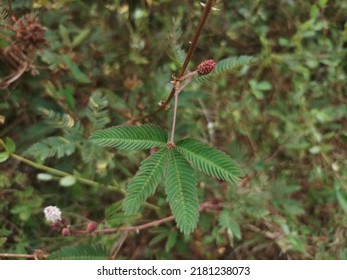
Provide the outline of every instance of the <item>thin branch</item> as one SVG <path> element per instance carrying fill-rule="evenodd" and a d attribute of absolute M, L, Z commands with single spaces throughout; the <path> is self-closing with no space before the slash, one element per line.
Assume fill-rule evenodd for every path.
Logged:
<path fill-rule="evenodd" d="M 35 255 L 33 254 L 23 254 L 7 253 L 0 253 L 0 258 L 20 258 L 35 259 Z"/>
<path fill-rule="evenodd" d="M 35 259 L 35 260 L 48 258 L 49 254 L 46 254 L 39 250 L 38 250 L 39 252 L 32 254 L 25 254 L 7 253 L 0 253 L 0 258 L 20 258 L 31 259 Z"/>
<path fill-rule="evenodd" d="M 59 177 L 72 176 L 78 181 L 84 184 L 91 186 L 102 186 L 102 184 L 94 181 L 92 180 L 86 179 L 82 177 L 65 172 L 40 164 L 13 153 L 9 155 L 14 159 L 24 163 L 33 167 L 37 169 L 42 170 L 51 174 L 59 176 Z M 106 185 L 106 187 L 113 190 L 117 190 L 120 192 L 124 194 L 124 191 L 122 190 L 118 186 Z"/>
<path fill-rule="evenodd" d="M 170 216 L 168 217 L 154 221 L 144 224 L 136 226 L 121 227 L 113 228 L 102 229 L 93 231 L 93 234 L 108 234 L 117 232 L 122 231 L 138 231 L 149 228 L 158 226 L 164 223 L 166 223 L 174 220 L 174 216 Z M 90 234 L 90 233 L 84 230 L 71 230 L 71 234 Z"/>
<path fill-rule="evenodd" d="M 251 224 L 245 224 L 243 227 L 246 229 L 250 230 L 256 233 L 262 234 L 263 235 L 267 238 L 272 240 L 276 240 L 274 239 L 278 238 L 279 234 L 278 234 L 263 230 Z"/>
<path fill-rule="evenodd" d="M 192 78 L 196 73 L 197 75 L 197 71 L 193 71 L 186 75 L 175 81 L 174 87 L 175 91 L 174 96 L 175 96 L 174 107 L 173 122 L 172 120 L 171 136 L 170 141 L 169 143 L 174 146 L 174 139 L 176 123 L 177 116 L 178 100 L 179 93 L 191 82 Z M 182 81 L 184 83 L 181 85 Z"/>
<path fill-rule="evenodd" d="M 162 224 L 173 221 L 174 217 L 172 216 L 168 216 L 168 217 L 150 222 L 145 224 L 134 226 L 121 227 L 113 228 L 102 229 L 93 231 L 93 234 L 106 234 L 113 233 L 121 231 L 133 231 L 137 232 L 148 228 L 156 227 Z M 204 212 L 208 210 L 217 209 L 221 209 L 221 205 L 218 203 L 219 204 L 209 202 L 205 202 L 200 205 L 200 212 Z M 71 234 L 89 234 L 91 233 L 84 230 L 71 230 Z"/>
<path fill-rule="evenodd" d="M 175 98 L 174 107 L 174 111 L 172 124 L 171 133 L 170 143 L 173 145 L 174 143 L 174 138 L 176 123 L 177 113 L 178 101 L 178 97 L 180 90 L 181 89 L 177 88 L 175 90 L 175 95 L 174 93 Z"/>
<path fill-rule="evenodd" d="M 114 249 L 112 254 L 109 259 L 114 260 L 116 260 L 117 255 L 119 252 L 121 248 L 126 240 L 128 233 L 129 232 L 123 232 L 120 237 L 116 242 L 115 245 L 115 249 Z"/>
<path fill-rule="evenodd" d="M 212 6 L 215 0 L 208 0 L 207 4 L 205 6 L 204 11 L 202 16 L 198 27 L 195 33 L 189 49 L 188 53 L 182 66 L 177 77 L 175 78 L 179 79 L 183 76 L 186 71 L 191 58 L 196 48 L 199 37 L 208 17 L 208 16 L 211 11 Z M 165 109 L 174 96 L 175 92 L 175 87 L 173 87 L 170 94 L 167 99 L 163 102 L 159 108 L 152 112 L 146 115 L 136 117 L 129 121 L 128 123 L 134 123 L 138 121 L 142 120 L 146 118 L 150 118 L 157 114 L 159 112 Z"/>

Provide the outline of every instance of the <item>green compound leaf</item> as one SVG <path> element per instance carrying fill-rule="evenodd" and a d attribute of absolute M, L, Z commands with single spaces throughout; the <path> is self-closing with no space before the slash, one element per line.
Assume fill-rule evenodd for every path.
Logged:
<path fill-rule="evenodd" d="M 38 108 L 38 112 L 44 117 L 45 121 L 48 124 L 56 128 L 63 129 L 68 131 L 74 128 L 78 129 L 78 126 L 72 116 L 66 113 L 60 113 L 53 110 L 49 110 L 44 108 Z"/>
<path fill-rule="evenodd" d="M 102 246 L 94 245 L 78 245 L 80 246 L 70 247 L 64 247 L 50 254 L 49 259 L 52 260 L 106 260 L 108 256 L 107 252 L 106 251 Z"/>
<path fill-rule="evenodd" d="M 158 185 L 164 176 L 165 168 L 168 155 L 168 149 L 162 149 L 152 155 L 141 163 L 141 167 L 134 177 L 130 182 L 127 188 L 128 193 L 124 201 L 123 209 L 126 215 L 130 215 L 135 213 L 150 195 L 153 195 Z"/>
<path fill-rule="evenodd" d="M 77 81 L 81 83 L 89 83 L 91 82 L 88 76 L 80 70 L 79 66 L 68 56 L 67 55 L 63 55 L 61 58 L 71 73 L 73 78 Z"/>
<path fill-rule="evenodd" d="M 177 142 L 176 147 L 179 152 L 199 170 L 210 176 L 212 176 L 218 179 L 228 181 L 232 183 L 239 181 L 239 178 L 243 176 L 243 174 L 240 169 L 234 161 L 234 160 L 224 153 L 212 147 L 197 140 L 193 139 L 185 139 Z"/>
<path fill-rule="evenodd" d="M 233 237 L 234 235 L 237 239 L 241 239 L 242 237 L 242 233 L 240 227 L 233 214 L 232 210 L 228 209 L 226 209 L 222 211 L 219 216 L 219 225 L 222 227 L 227 229 L 228 233 L 228 234 L 232 234 Z"/>
<path fill-rule="evenodd" d="M 91 96 L 88 103 L 88 108 L 86 112 L 86 117 L 90 120 L 91 124 L 91 131 L 93 132 L 102 129 L 104 129 L 109 122 L 110 122 L 109 113 L 107 107 L 109 103 L 107 98 L 103 95 L 101 91 L 94 91 Z"/>
<path fill-rule="evenodd" d="M 56 156 L 57 158 L 61 158 L 65 156 L 68 156 L 74 153 L 78 144 L 82 140 L 77 137 L 75 138 L 71 136 L 64 137 L 58 136 L 53 136 L 42 140 L 38 143 L 36 143 L 29 147 L 24 153 L 26 155 L 37 157 L 45 160 L 46 158 Z"/>
<path fill-rule="evenodd" d="M 1 10 L 0 15 L 1 13 L 0 18 L 0 26 L 7 24 L 10 24 L 10 22 L 8 14 L 4 9 L 1 4 L 0 6 L 0 12 Z"/>
<path fill-rule="evenodd" d="M 167 195 L 167 199 L 170 205 L 171 210 L 176 221 L 178 227 L 186 236 L 196 228 L 199 215 L 199 207 L 196 184 L 196 179 L 194 175 L 194 171 L 190 165 L 175 148 L 169 151 L 170 157 L 168 164 L 168 170 L 165 183 L 165 187 Z"/>
<path fill-rule="evenodd" d="M 133 149 L 137 150 L 146 149 L 157 147 L 161 147 L 165 146 L 167 141 L 168 137 L 167 133 L 158 126 L 154 125 L 145 125 L 141 126 L 117 126 L 102 130 L 97 131 L 90 137 L 90 141 L 91 141 L 102 146 L 112 147 L 116 147 L 124 149 Z"/>
<path fill-rule="evenodd" d="M 227 74 L 232 73 L 237 70 L 238 70 L 244 66 L 256 64 L 257 63 L 257 59 L 251 56 L 241 56 L 239 57 L 232 57 L 219 61 L 213 71 L 209 74 L 204 76 L 200 76 L 197 80 L 203 83 L 207 83 L 216 78 L 224 74 Z"/>
<path fill-rule="evenodd" d="M 166 52 L 169 57 L 176 65 L 179 69 L 182 66 L 186 57 L 186 54 L 182 47 L 182 44 L 178 42 L 182 35 L 181 22 L 179 21 L 173 21 L 172 28 L 167 39 L 166 46 Z"/>

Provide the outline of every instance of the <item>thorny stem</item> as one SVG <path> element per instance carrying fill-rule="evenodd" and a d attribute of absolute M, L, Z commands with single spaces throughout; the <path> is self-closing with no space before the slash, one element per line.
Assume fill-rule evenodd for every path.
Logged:
<path fill-rule="evenodd" d="M 215 1 L 216 0 L 208 0 L 208 1 L 205 6 L 204 11 L 202 16 L 198 27 L 195 33 L 189 49 L 188 53 L 177 77 L 178 80 L 182 77 L 186 71 L 191 58 L 196 48 L 199 37 L 208 17 L 208 16 L 211 11 L 212 6 Z M 167 99 L 163 102 L 159 108 L 152 112 L 146 115 L 140 116 L 129 121 L 131 123 L 142 120 L 147 118 L 151 118 L 159 112 L 165 109 L 174 96 L 176 91 L 175 87 L 173 87 L 170 94 Z"/>

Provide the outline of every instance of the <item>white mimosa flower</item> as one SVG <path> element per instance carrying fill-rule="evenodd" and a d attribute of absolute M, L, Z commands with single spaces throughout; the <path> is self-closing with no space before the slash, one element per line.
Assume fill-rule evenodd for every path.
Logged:
<path fill-rule="evenodd" d="M 44 211 L 45 217 L 46 219 L 51 222 L 54 223 L 62 219 L 61 216 L 62 212 L 61 211 L 58 207 L 54 206 L 49 206 L 45 208 L 44 207 L 43 213 Z"/>

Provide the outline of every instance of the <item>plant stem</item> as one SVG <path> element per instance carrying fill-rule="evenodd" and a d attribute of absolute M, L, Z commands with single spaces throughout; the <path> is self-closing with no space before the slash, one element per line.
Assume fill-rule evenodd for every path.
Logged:
<path fill-rule="evenodd" d="M 177 116 L 178 100 L 179 93 L 191 82 L 192 77 L 196 74 L 197 74 L 197 71 L 194 71 L 184 76 L 178 80 L 176 80 L 174 87 L 175 92 L 174 94 L 175 98 L 174 107 L 174 112 L 172 125 L 171 134 L 171 138 L 169 143 L 173 146 L 174 146 L 174 138 L 176 123 Z M 182 86 L 181 85 L 182 82 L 184 82 Z"/>
<path fill-rule="evenodd" d="M 167 222 L 174 221 L 174 217 L 173 216 L 170 216 L 157 220 L 144 224 L 135 226 L 131 226 L 112 228 L 108 228 L 104 229 L 96 230 L 92 233 L 99 234 L 108 234 L 117 232 L 122 231 L 138 231 L 143 230 L 149 228 L 155 227 Z M 204 212 L 210 210 L 219 210 L 223 208 L 223 206 L 219 203 L 214 203 L 207 201 L 200 204 L 200 208 L 199 210 L 200 212 Z M 71 234 L 90 234 L 90 233 L 84 230 L 71 230 Z"/>
<path fill-rule="evenodd" d="M 197 74 L 197 70 L 196 70 L 194 71 L 193 71 L 181 77 L 179 80 L 181 82 L 188 80 L 190 81 L 192 77 L 193 76 Z"/>
<path fill-rule="evenodd" d="M 176 89 L 175 87 L 175 92 L 174 97 L 175 95 L 174 110 L 172 125 L 171 134 L 170 144 L 174 144 L 174 138 L 176 122 L 177 115 L 178 99 L 179 91 L 180 93 L 180 89 L 178 86 Z M 179 85 L 179 82 L 177 82 L 177 85 Z"/>
<path fill-rule="evenodd" d="M 180 72 L 178 76 L 179 78 L 183 76 L 187 68 L 191 58 L 196 48 L 198 40 L 200 36 L 202 30 L 206 22 L 208 16 L 211 10 L 213 3 L 216 0 L 208 0 L 208 1 L 205 7 L 204 12 L 201 19 L 198 27 L 195 33 L 192 41 L 187 55 L 183 65 Z"/>
<path fill-rule="evenodd" d="M 212 6 L 215 1 L 216 0 L 208 0 L 208 1 L 205 6 L 199 25 L 196 30 L 190 46 L 189 50 L 182 67 L 181 68 L 177 77 L 175 78 L 179 79 L 183 76 L 186 71 L 187 68 L 191 58 L 196 48 L 199 37 L 208 17 L 208 16 L 211 11 Z M 165 109 L 166 107 L 174 96 L 175 94 L 176 89 L 174 87 L 167 99 L 163 102 L 159 108 L 148 114 L 134 118 L 128 122 L 133 123 L 142 120 L 146 118 L 150 118 L 157 114 L 159 112 Z"/>
<path fill-rule="evenodd" d="M 0 253 L 0 258 L 19 258 L 36 259 L 37 257 L 37 255 L 33 254 L 24 254 L 8 253 Z M 46 254 L 43 254 L 42 257 L 44 258 L 46 258 L 50 255 Z"/>
<path fill-rule="evenodd" d="M 9 156 L 17 160 L 33 167 L 37 169 L 42 170 L 51 174 L 56 175 L 62 177 L 69 176 L 73 176 L 78 181 L 84 184 L 91 186 L 96 186 L 98 187 L 103 185 L 99 183 L 79 176 L 78 176 L 62 171 L 37 163 L 23 157 L 13 153 Z M 105 186 L 111 189 L 116 189 L 121 192 L 124 193 L 118 186 L 107 185 Z"/>

